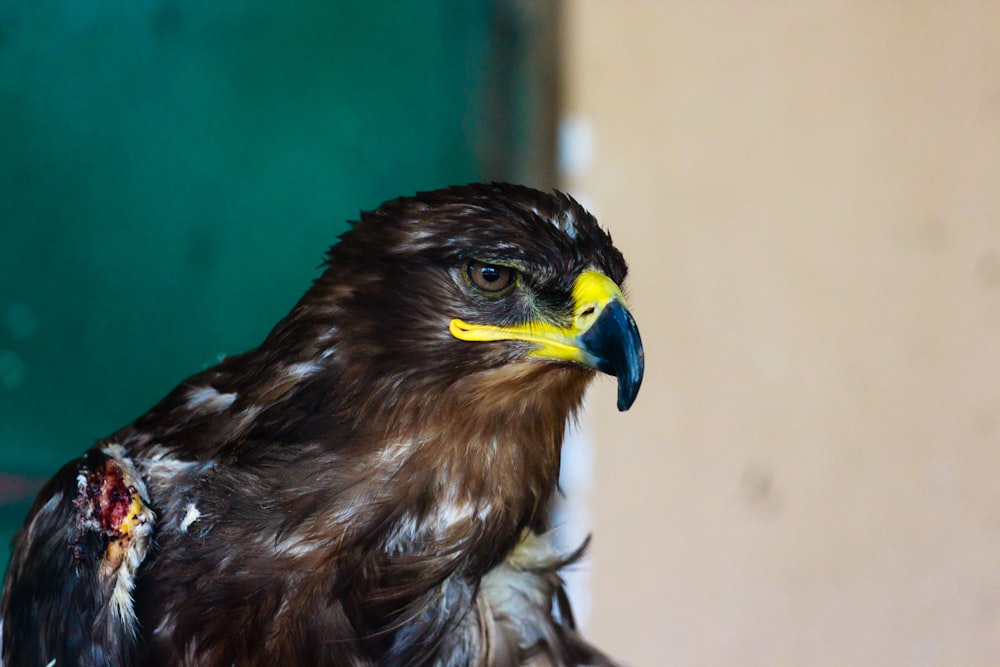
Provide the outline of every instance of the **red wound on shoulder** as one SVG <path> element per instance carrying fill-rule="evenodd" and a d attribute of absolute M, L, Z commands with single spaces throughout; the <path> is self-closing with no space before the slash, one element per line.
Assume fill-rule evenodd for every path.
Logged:
<path fill-rule="evenodd" d="M 107 460 L 99 469 L 88 472 L 85 493 L 90 509 L 90 518 L 98 524 L 103 532 L 114 534 L 120 532 L 121 526 L 132 510 L 133 495 L 137 490 L 126 482 L 121 468 L 111 460 Z"/>

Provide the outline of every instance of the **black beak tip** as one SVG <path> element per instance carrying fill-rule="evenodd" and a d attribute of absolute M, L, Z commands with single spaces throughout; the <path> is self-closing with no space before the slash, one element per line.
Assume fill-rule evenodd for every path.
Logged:
<path fill-rule="evenodd" d="M 638 331 L 636 327 L 635 332 L 636 344 L 630 348 L 630 358 L 624 369 L 624 373 L 617 374 L 618 384 L 618 396 L 617 407 L 620 412 L 625 412 L 632 406 L 639 392 L 644 372 L 644 356 L 641 342 L 638 337 Z"/>
<path fill-rule="evenodd" d="M 623 412 L 629 409 L 637 397 L 644 373 L 644 356 L 642 343 L 638 328 L 632 316 L 621 302 L 615 301 L 606 306 L 598 319 L 583 338 L 585 348 L 595 361 L 596 369 L 614 376 L 618 379 L 618 409 Z"/>

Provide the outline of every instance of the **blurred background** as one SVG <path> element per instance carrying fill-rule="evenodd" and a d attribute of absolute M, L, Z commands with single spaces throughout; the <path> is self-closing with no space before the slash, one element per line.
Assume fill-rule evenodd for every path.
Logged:
<path fill-rule="evenodd" d="M 631 262 L 630 299 L 646 343 L 648 377 L 632 411 L 615 413 L 613 381 L 596 384 L 580 431 L 569 441 L 565 483 L 574 504 L 566 520 L 595 534 L 585 572 L 575 583 L 591 639 L 631 665 L 995 665 L 1000 655 L 1000 28 L 1000 4 L 968 0 L 891 2 L 508 0 L 361 3 L 149 2 L 72 3 L 46 0 L 0 4 L 0 538 L 8 542 L 40 480 L 99 437 L 132 420 L 189 373 L 256 344 L 302 293 L 345 221 L 391 197 L 462 181 L 497 177 L 570 190 L 598 215 Z"/>

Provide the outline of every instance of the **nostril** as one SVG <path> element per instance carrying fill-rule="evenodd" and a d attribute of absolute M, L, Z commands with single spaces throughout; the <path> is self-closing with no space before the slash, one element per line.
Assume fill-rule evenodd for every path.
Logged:
<path fill-rule="evenodd" d="M 580 317 L 587 317 L 595 313 L 595 308 L 594 306 L 590 306 L 580 313 Z"/>

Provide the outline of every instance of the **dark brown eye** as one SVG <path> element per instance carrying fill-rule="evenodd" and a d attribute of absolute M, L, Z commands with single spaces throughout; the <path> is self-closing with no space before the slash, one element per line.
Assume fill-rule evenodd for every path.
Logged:
<path fill-rule="evenodd" d="M 506 266 L 486 263 L 479 261 L 474 261 L 469 263 L 467 270 L 468 277 L 474 286 L 486 292 L 499 292 L 505 289 L 513 283 L 516 274 L 512 268 Z"/>

